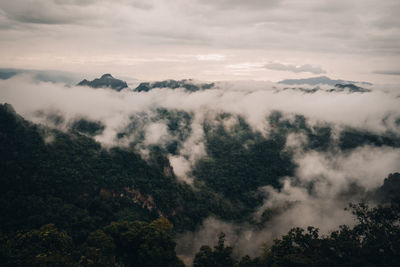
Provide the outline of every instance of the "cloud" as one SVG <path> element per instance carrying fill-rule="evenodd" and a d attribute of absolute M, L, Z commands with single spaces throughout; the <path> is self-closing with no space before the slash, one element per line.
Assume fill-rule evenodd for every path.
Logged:
<path fill-rule="evenodd" d="M 6 74 L 12 74 L 10 76 L 14 76 L 16 74 L 27 74 L 32 76 L 36 80 L 45 82 L 64 83 L 68 85 L 75 85 L 82 80 L 82 74 L 78 73 L 61 71 L 43 70 L 18 69 L 6 69 L 0 68 L 0 75 L 4 75 L 5 78 L 9 76 Z"/>
<path fill-rule="evenodd" d="M 394 76 L 400 75 L 400 71 L 392 70 L 375 70 L 377 71 L 372 72 L 376 74 L 389 75 L 396 75 Z"/>
<path fill-rule="evenodd" d="M 65 119 L 57 126 L 62 130 L 66 129 L 70 121 L 82 117 L 95 121 L 100 121 L 105 127 L 104 132 L 94 138 L 105 146 L 127 146 L 131 142 L 140 142 L 138 148 L 144 156 L 148 145 L 164 145 L 175 138 L 168 129 L 166 119 L 155 119 L 157 108 L 183 111 L 191 115 L 189 136 L 183 140 L 176 154 L 169 154 L 168 157 L 178 179 L 192 185 L 194 177 L 190 177 L 190 171 L 199 159 L 207 155 L 205 147 L 204 121 L 216 118 L 217 114 L 230 113 L 244 117 L 252 128 L 265 135 L 270 129 L 267 118 L 273 110 L 279 110 L 289 119 L 296 114 L 303 114 L 311 126 L 320 123 L 331 124 L 335 141 L 344 127 L 352 127 L 380 133 L 390 132 L 395 135 L 400 135 L 400 127 L 396 122 L 400 116 L 400 99 L 391 93 L 386 93 L 378 88 L 367 94 L 349 94 L 342 92 L 330 93 L 323 91 L 310 94 L 287 90 L 279 91 L 281 85 L 268 82 L 217 82 L 215 89 L 194 92 L 190 93 L 182 89 L 155 89 L 148 92 L 133 92 L 129 89 L 118 92 L 108 89 L 96 89 L 39 81 L 26 74 L 20 74 L 6 80 L 0 80 L 0 103 L 6 102 L 12 104 L 17 112 L 29 120 L 54 127 L 44 116 L 39 116 L 40 112 L 60 116 Z M 193 233 L 186 233 L 178 238 L 178 252 L 189 260 L 197 252 L 200 245 L 207 244 L 212 245 L 216 240 L 216 236 L 221 230 L 227 234 L 228 243 L 235 246 L 235 255 L 257 254 L 262 244 L 280 236 L 292 227 L 313 225 L 320 228 L 324 234 L 341 224 L 351 224 L 353 220 L 352 215 L 342 209 L 351 201 L 358 201 L 366 191 L 372 190 L 381 184 L 388 173 L 400 170 L 400 149 L 388 147 L 376 147 L 366 146 L 344 152 L 334 149 L 323 152 L 303 149 L 308 141 L 306 136 L 300 133 L 287 136 L 286 149 L 292 154 L 297 167 L 293 176 L 281 179 L 282 188 L 263 187 L 258 190 L 264 194 L 264 203 L 254 213 L 254 221 L 259 221 L 263 227 L 255 227 L 249 224 L 238 224 L 223 221 L 217 218 L 209 218 Z M 130 125 L 134 129 L 142 129 L 143 133 L 133 134 L 126 139 L 119 140 L 115 136 Z M 227 129 L 233 126 L 236 120 L 227 120 L 222 123 Z M 262 221 L 263 214 L 275 214 L 269 222 Z"/>
<path fill-rule="evenodd" d="M 367 94 L 332 93 L 321 91 L 311 94 L 304 94 L 298 91 L 284 91 L 277 93 L 275 89 L 287 86 L 266 82 L 216 82 L 217 89 L 206 90 L 190 93 L 183 90 L 155 89 L 147 93 L 138 93 L 127 90 L 120 93 L 104 89 L 96 89 L 77 87 L 66 87 L 62 84 L 33 81 L 29 76 L 17 75 L 10 79 L 0 81 L 0 101 L 8 102 L 15 106 L 16 110 L 29 119 L 34 119 L 34 111 L 55 107 L 69 116 L 76 116 L 80 114 L 86 114 L 93 120 L 106 120 L 105 125 L 110 125 L 106 130 L 118 131 L 115 126 L 129 122 L 129 116 L 138 112 L 153 113 L 154 109 L 158 107 L 181 110 L 194 114 L 192 128 L 199 126 L 198 132 L 202 131 L 201 123 L 209 112 L 226 112 L 243 115 L 255 129 L 264 128 L 266 116 L 273 110 L 280 110 L 288 114 L 303 114 L 314 122 L 321 121 L 329 123 L 368 129 L 375 132 L 384 132 L 388 130 L 399 131 L 394 121 L 400 116 L 400 109 L 399 100 L 390 93 L 385 93 L 378 88 Z M 196 139 L 201 139 L 202 135 L 198 134 Z"/>
<path fill-rule="evenodd" d="M 216 54 L 206 54 L 204 55 L 197 55 L 196 58 L 200 61 L 221 61 L 225 59 L 225 56 L 224 55 Z"/>
<path fill-rule="evenodd" d="M 217 7 L 219 9 L 226 9 L 243 8 L 250 9 L 269 8 L 273 8 L 280 4 L 278 0 L 249 0 L 245 1 L 237 0 L 197 0 L 199 3 Z"/>
<path fill-rule="evenodd" d="M 233 223 L 212 217 L 205 219 L 200 227 L 194 232 L 187 232 L 178 236 L 177 241 L 177 253 L 189 264 L 202 245 L 215 246 L 218 234 L 223 231 L 226 235 L 227 244 L 234 247 L 234 256 L 239 258 L 245 255 L 259 256 L 263 245 L 271 245 L 273 240 L 288 232 L 291 228 L 312 226 L 320 228 L 320 233 L 325 235 L 344 224 L 353 225 L 355 221 L 351 213 L 344 210 L 350 202 L 358 203 L 365 195 L 365 191 L 381 186 L 385 177 L 390 173 L 400 168 L 400 150 L 387 147 L 377 148 L 365 146 L 355 150 L 348 154 L 344 153 L 334 154 L 302 151 L 299 144 L 295 161 L 298 166 L 294 177 L 287 177 L 281 180 L 282 188 L 278 190 L 268 186 L 260 189 L 266 196 L 264 204 L 255 212 L 254 219 L 261 223 L 263 214 L 276 214 L 267 221 L 263 223 L 262 227 L 251 225 L 247 223 Z"/>
<path fill-rule="evenodd" d="M 187 1 L 179 0 L 167 3 L 162 0 L 154 0 L 149 2 L 121 0 L 112 2 L 101 0 L 74 1 L 43 0 L 29 1 L 16 0 L 12 1 L 0 1 L 0 33 L 2 37 L 0 44 L 0 55 L 3 67 L 42 69 L 62 68 L 62 70 L 103 72 L 105 67 L 111 73 L 123 72 L 124 76 L 133 74 L 139 79 L 193 78 L 211 80 L 221 80 L 249 78 L 260 80 L 277 80 L 285 78 L 283 71 L 271 73 L 268 77 L 263 71 L 232 71 L 224 66 L 245 62 L 310 62 L 311 66 L 303 66 L 304 71 L 323 73 L 317 66 L 329 66 L 329 71 L 333 76 L 359 80 L 374 79 L 386 82 L 390 79 L 397 81 L 394 76 L 369 75 L 373 69 L 388 69 L 400 60 L 397 13 L 399 5 L 393 0 L 382 1 L 378 4 L 371 1 L 336 1 L 329 4 L 314 0 L 306 1 L 226 1 Z M 192 55 L 181 62 L 175 61 L 168 64 L 161 64 L 150 59 L 157 57 L 182 58 L 186 55 Z M 198 60 L 197 55 L 226 55 L 230 56 L 219 61 L 209 57 Z M 292 67 L 290 71 L 301 73 L 299 69 Z M 135 61 L 134 58 L 145 58 L 145 61 Z M 379 57 L 379 68 L 375 63 Z"/>
<path fill-rule="evenodd" d="M 101 2 L 101 0 L 51 0 L 46 2 L 50 3 L 53 2 L 56 4 L 61 5 L 72 5 L 85 6 L 92 5 L 96 3 Z"/>
<path fill-rule="evenodd" d="M 269 126 L 266 118 L 273 110 L 279 110 L 288 115 L 295 114 L 302 114 L 308 118 L 311 125 L 321 122 L 333 124 L 338 131 L 347 126 L 363 129 L 378 133 L 390 132 L 400 134 L 400 128 L 396 122 L 400 116 L 400 99 L 395 97 L 396 90 L 391 90 L 387 93 L 376 89 L 367 94 L 348 94 L 344 92 L 329 93 L 324 91 L 319 91 L 313 94 L 305 94 L 299 91 L 284 90 L 279 92 L 275 89 L 285 86 L 266 82 L 216 82 L 216 89 L 188 93 L 182 89 L 155 89 L 145 93 L 138 93 L 126 90 L 119 93 L 108 89 L 95 89 L 71 86 L 67 88 L 64 84 L 39 81 L 24 73 L 7 80 L 0 80 L 0 102 L 12 104 L 18 112 L 26 118 L 39 123 L 48 123 L 43 116 L 37 116 L 39 110 L 64 116 L 64 125 L 59 125 L 63 130 L 71 120 L 82 117 L 95 121 L 101 121 L 105 128 L 102 134 L 94 137 L 105 146 L 116 145 L 126 146 L 133 142 L 142 142 L 142 145 L 159 144 L 163 146 L 176 139 L 166 128 L 166 121 L 155 119 L 155 109 L 160 108 L 183 111 L 192 114 L 190 135 L 181 143 L 177 156 L 170 157 L 172 165 L 182 179 L 191 184 L 190 170 L 200 158 L 205 155 L 203 123 L 205 119 L 213 119 L 217 113 L 225 112 L 244 117 L 253 129 L 264 133 L 268 132 Z M 144 131 L 121 139 L 116 138 L 117 134 L 126 129 L 132 122 L 132 118 L 139 118 L 137 126 Z M 326 165 L 335 160 L 328 160 L 320 166 Z M 322 154 L 314 157 L 323 159 Z M 139 145 L 139 149 L 146 148 Z"/>
<path fill-rule="evenodd" d="M 139 1 L 135 1 L 129 2 L 129 4 L 136 8 L 146 10 L 150 10 L 154 8 L 154 4 L 153 6 L 152 1 L 146 1 L 146 2 L 138 0 Z"/>
<path fill-rule="evenodd" d="M 145 132 L 146 130 L 144 143 L 148 145 L 156 144 L 160 144 L 164 140 L 170 138 L 168 135 L 167 127 L 165 123 L 152 123 L 148 125 L 147 125 L 145 130 Z"/>
<path fill-rule="evenodd" d="M 344 92 L 331 93 L 323 91 L 318 91 L 313 94 L 305 94 L 300 91 L 285 90 L 277 92 L 277 88 L 286 86 L 267 82 L 216 82 L 216 89 L 201 91 L 190 93 L 182 89 L 155 89 L 145 93 L 140 93 L 124 90 L 120 93 L 106 89 L 95 89 L 71 86 L 67 87 L 60 83 L 52 83 L 39 81 L 26 74 L 21 74 L 6 80 L 0 80 L 0 102 L 6 102 L 12 104 L 18 112 L 28 119 L 41 123 L 46 123 L 43 118 L 37 116 L 37 111 L 49 111 L 56 112 L 64 117 L 66 123 L 78 117 L 83 117 L 96 121 L 101 121 L 105 128 L 104 132 L 95 139 L 106 145 L 127 145 L 133 141 L 166 145 L 169 141 L 177 140 L 166 129 L 166 121 L 153 119 L 155 115 L 155 109 L 160 108 L 172 110 L 179 110 L 192 114 L 190 135 L 184 140 L 179 149 L 179 153 L 173 161 L 174 166 L 184 179 L 190 179 L 186 174 L 199 158 L 205 156 L 203 122 L 221 112 L 225 112 L 244 117 L 255 130 L 265 134 L 269 126 L 266 118 L 272 111 L 279 110 L 288 115 L 301 114 L 308 118 L 311 125 L 320 122 L 329 123 L 337 127 L 338 131 L 347 126 L 363 129 L 378 133 L 390 132 L 400 134 L 400 128 L 396 122 L 400 116 L 400 99 L 395 97 L 396 92 L 392 90 L 387 93 L 377 89 L 367 94 L 348 94 Z M 143 118 L 136 122 L 144 132 L 135 134 L 124 139 L 116 139 L 117 134 L 127 128 L 132 122 L 132 118 Z M 143 135 L 143 140 L 134 140 L 139 137 Z"/>
<path fill-rule="evenodd" d="M 80 9 L 74 6 L 68 5 L 60 5 L 56 2 L 47 0 L 29 1 L 28 2 L 19 0 L 13 1 L 6 1 L 0 3 L 0 7 L 5 13 L 9 19 L 20 22 L 24 23 L 41 24 L 62 24 L 75 23 L 79 20 L 84 18 L 84 17 Z"/>
<path fill-rule="evenodd" d="M 81 1 L 73 0 L 42 0 L 30 1 L 16 0 L 14 1 L 10 1 L 0 2 L 0 8 L 10 20 L 28 24 L 42 24 L 46 25 L 71 24 L 76 24 L 91 25 L 95 21 L 103 20 L 100 16 L 107 14 L 107 10 L 118 10 L 129 7 L 146 11 L 153 8 L 151 1 L 146 3 L 139 1 L 116 1 L 113 6 L 109 6 L 106 1 L 100 0 L 85 0 Z"/>
<path fill-rule="evenodd" d="M 313 66 L 309 64 L 299 65 L 295 65 L 276 63 L 268 63 L 263 66 L 267 69 L 281 71 L 288 71 L 296 73 L 300 73 L 305 72 L 316 74 L 322 74 L 326 73 L 326 71 L 319 67 Z"/>

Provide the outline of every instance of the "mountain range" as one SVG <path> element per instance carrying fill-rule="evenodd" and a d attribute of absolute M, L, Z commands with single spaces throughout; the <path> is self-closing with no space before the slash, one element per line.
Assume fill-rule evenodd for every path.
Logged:
<path fill-rule="evenodd" d="M 330 79 L 329 77 L 325 76 L 321 76 L 317 77 L 308 78 L 296 79 L 286 79 L 278 82 L 279 84 L 294 85 L 305 85 L 303 84 L 315 86 L 320 84 L 334 86 L 337 84 L 359 84 L 368 86 L 372 85 L 371 83 L 367 82 L 361 82 L 349 81 L 338 79 Z"/>

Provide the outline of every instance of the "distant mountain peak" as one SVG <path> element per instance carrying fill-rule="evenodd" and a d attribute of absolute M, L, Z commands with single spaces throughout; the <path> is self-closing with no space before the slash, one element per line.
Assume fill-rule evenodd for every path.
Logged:
<path fill-rule="evenodd" d="M 215 83 L 200 83 L 196 82 L 191 79 L 175 80 L 170 79 L 168 80 L 153 82 L 144 82 L 140 83 L 134 91 L 139 92 L 147 92 L 153 89 L 158 88 L 167 88 L 171 89 L 184 88 L 186 91 L 191 92 L 202 90 L 210 89 L 214 87 Z"/>
<path fill-rule="evenodd" d="M 307 78 L 299 79 L 288 79 L 278 82 L 279 84 L 296 85 L 301 85 L 306 84 L 310 85 L 315 86 L 319 84 L 324 84 L 332 86 L 334 86 L 338 84 L 357 84 L 368 85 L 372 85 L 371 83 L 367 82 L 362 82 L 348 81 L 337 79 L 337 80 L 329 78 L 330 77 L 324 76 L 320 76 L 316 77 Z"/>
<path fill-rule="evenodd" d="M 107 73 L 102 75 L 101 78 L 97 78 L 91 81 L 89 81 L 85 79 L 78 83 L 77 85 L 80 86 L 88 86 L 94 88 L 111 88 L 117 91 L 121 91 L 123 89 L 128 87 L 127 83 L 125 81 L 114 78 L 112 75 Z"/>
<path fill-rule="evenodd" d="M 108 74 L 103 74 L 101 77 L 101 79 L 108 78 L 114 78 L 111 74 L 107 73 Z"/>
<path fill-rule="evenodd" d="M 364 93 L 371 92 L 371 90 L 363 88 L 363 87 L 358 86 L 351 83 L 347 84 L 336 84 L 334 89 L 331 89 L 331 91 L 343 91 L 347 90 L 349 93 L 353 93 L 355 92 L 360 93 Z"/>

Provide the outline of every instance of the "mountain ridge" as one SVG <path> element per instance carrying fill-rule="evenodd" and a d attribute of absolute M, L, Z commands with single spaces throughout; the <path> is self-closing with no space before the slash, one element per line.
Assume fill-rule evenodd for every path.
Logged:
<path fill-rule="evenodd" d="M 108 87 L 117 91 L 120 91 L 126 88 L 128 88 L 128 86 L 126 82 L 122 80 L 114 78 L 111 74 L 107 73 L 108 74 L 103 74 L 100 78 L 96 78 L 91 81 L 87 81 L 89 80 L 85 79 L 78 83 L 77 86 L 86 86 L 94 88 L 106 88 Z"/>
<path fill-rule="evenodd" d="M 313 85 L 324 84 L 332 86 L 334 86 L 337 84 L 359 84 L 371 86 L 373 84 L 368 82 L 363 82 L 349 81 L 338 79 L 332 79 L 326 76 L 319 76 L 317 77 L 306 78 L 294 79 L 286 79 L 278 82 L 278 84 L 296 85 L 300 85 L 304 84 Z"/>

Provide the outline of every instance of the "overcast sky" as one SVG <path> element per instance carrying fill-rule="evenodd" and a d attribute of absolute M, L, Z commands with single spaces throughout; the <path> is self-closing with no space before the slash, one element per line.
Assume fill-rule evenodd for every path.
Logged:
<path fill-rule="evenodd" d="M 286 78 L 297 78 L 324 75 L 335 78 L 383 83 L 400 83 L 400 0 L 221 0 L 113 0 L 0 0 L 0 68 L 52 69 L 79 72 L 85 75 L 97 76 L 103 73 L 111 73 L 115 76 L 129 76 L 144 80 L 192 78 L 207 80 L 257 79 L 275 81 Z"/>

